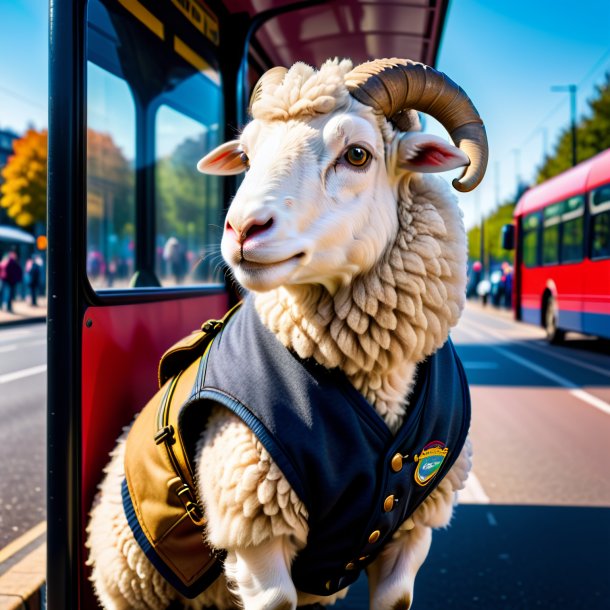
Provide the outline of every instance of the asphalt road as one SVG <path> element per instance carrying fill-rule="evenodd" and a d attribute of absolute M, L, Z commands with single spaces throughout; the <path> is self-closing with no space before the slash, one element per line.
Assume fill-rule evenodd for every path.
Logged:
<path fill-rule="evenodd" d="M 0 328 L 0 549 L 41 522 L 45 520 L 46 456 L 46 330 L 45 324 L 33 324 L 25 326 Z"/>
<path fill-rule="evenodd" d="M 540 328 L 514 323 L 508 315 L 470 305 L 452 335 L 470 381 L 473 410 L 471 432 L 475 453 L 473 471 L 450 529 L 436 533 L 430 556 L 418 576 L 413 610 L 442 610 L 555 608 L 601 610 L 610 607 L 610 569 L 607 562 L 610 534 L 610 342 L 572 336 L 564 346 L 547 346 Z M 45 332 L 43 324 L 0 330 L 0 548 L 44 520 L 45 470 Z M 365 583 L 359 583 L 349 597 L 335 607 L 341 610 L 366 609 Z"/>

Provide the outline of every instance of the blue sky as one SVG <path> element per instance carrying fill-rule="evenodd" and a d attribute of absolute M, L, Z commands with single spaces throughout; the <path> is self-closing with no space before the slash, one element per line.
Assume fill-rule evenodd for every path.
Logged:
<path fill-rule="evenodd" d="M 610 0 L 453 0 L 450 6 L 438 60 L 438 67 L 464 88 L 472 98 L 486 124 L 490 143 L 490 162 L 487 177 L 474 194 L 460 196 L 467 226 L 472 226 L 478 219 L 477 209 L 488 210 L 515 192 L 517 171 L 525 181 L 531 178 L 542 157 L 545 138 L 550 152 L 560 130 L 569 123 L 569 95 L 550 91 L 553 85 L 578 84 L 578 114 L 583 113 L 596 83 L 600 83 L 605 72 L 610 70 Z M 4 0 L 0 6 L 2 33 L 0 37 L 0 126 L 22 132 L 30 123 L 38 128 L 47 126 L 47 6 L 47 0 Z M 429 130 L 441 133 L 431 120 Z"/>

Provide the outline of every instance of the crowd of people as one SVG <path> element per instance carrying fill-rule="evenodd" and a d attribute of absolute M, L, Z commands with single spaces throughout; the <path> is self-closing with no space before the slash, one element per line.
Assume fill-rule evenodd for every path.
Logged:
<path fill-rule="evenodd" d="M 13 302 L 19 299 L 26 300 L 27 293 L 31 305 L 36 307 L 38 303 L 38 298 L 43 287 L 43 261 L 39 255 L 33 255 L 27 259 L 24 266 L 22 266 L 17 250 L 10 250 L 0 259 L 0 307 L 8 312 L 13 312 Z"/>
<path fill-rule="evenodd" d="M 485 274 L 482 265 L 480 261 L 474 261 L 469 269 L 467 289 L 467 298 L 474 299 L 480 299 L 484 306 L 489 303 L 497 307 L 511 308 L 512 304 L 513 280 L 513 267 L 506 261 L 502 262 L 499 266 L 493 267 L 489 274 Z"/>

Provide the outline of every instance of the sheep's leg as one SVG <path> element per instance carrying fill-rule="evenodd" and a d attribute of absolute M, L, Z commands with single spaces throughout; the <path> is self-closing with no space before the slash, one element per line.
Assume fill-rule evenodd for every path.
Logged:
<path fill-rule="evenodd" d="M 199 456 L 197 470 L 201 496 L 208 520 L 207 535 L 213 546 L 226 549 L 225 572 L 228 579 L 233 582 L 234 593 L 241 599 L 246 610 L 290 610 L 297 606 L 297 594 L 290 575 L 290 567 L 297 550 L 304 546 L 307 536 L 307 511 L 276 465 L 249 428 L 240 420 L 224 409 L 218 407 L 210 416 L 206 430 L 198 449 Z"/>
<path fill-rule="evenodd" d="M 245 610 L 295 610 L 297 601 L 297 593 L 290 575 L 290 565 L 296 551 L 286 536 L 272 539 L 255 547 L 243 548 L 228 552 L 225 562 L 225 573 L 230 582 L 234 585 L 234 591 L 241 599 Z"/>
<path fill-rule="evenodd" d="M 368 569 L 370 600 L 370 608 L 377 610 L 408 610 L 412 604 L 415 576 L 428 554 L 432 537 L 432 531 L 430 527 L 422 525 L 416 525 L 415 527 L 387 545 L 376 560 Z"/>

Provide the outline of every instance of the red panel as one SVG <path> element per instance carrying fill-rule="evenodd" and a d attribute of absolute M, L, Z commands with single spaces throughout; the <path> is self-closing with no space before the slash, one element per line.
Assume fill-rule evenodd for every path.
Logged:
<path fill-rule="evenodd" d="M 222 317 L 228 307 L 227 294 L 221 294 L 188 299 L 129 305 L 92 307 L 87 310 L 84 319 L 82 353 L 82 498 L 84 515 L 89 510 L 103 467 L 108 462 L 108 455 L 122 429 L 144 405 L 157 389 L 157 368 L 160 357 L 169 346 L 201 325 L 206 319 Z"/>
<path fill-rule="evenodd" d="M 582 194 L 586 191 L 606 183 L 610 180 L 610 150 L 606 150 L 592 158 L 550 179 L 539 185 L 528 190 L 519 201 L 515 210 L 515 216 L 520 216 L 540 209 L 548 205 L 565 199 L 572 196 Z"/>
<path fill-rule="evenodd" d="M 123 427 L 128 424 L 157 389 L 157 368 L 160 357 L 173 343 L 201 326 L 208 318 L 220 318 L 228 310 L 228 299 L 226 293 L 201 297 L 131 305 L 92 307 L 85 312 L 83 324 L 82 359 L 82 492 L 81 500 L 83 541 L 88 513 L 105 465 Z M 81 560 L 81 579 L 79 607 L 83 610 L 98 608 L 88 579 L 88 571 Z"/>

